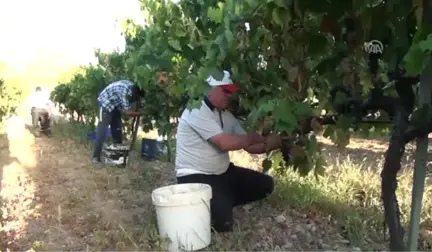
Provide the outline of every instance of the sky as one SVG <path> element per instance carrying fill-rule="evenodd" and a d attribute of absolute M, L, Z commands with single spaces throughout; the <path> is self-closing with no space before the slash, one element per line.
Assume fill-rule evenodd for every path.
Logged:
<path fill-rule="evenodd" d="M 1 0 L 0 5 L 0 61 L 19 69 L 30 63 L 34 64 L 38 61 L 49 56 L 55 58 L 57 64 L 87 64 L 94 61 L 94 48 L 100 48 L 105 51 L 111 51 L 117 47 L 121 48 L 125 45 L 121 36 L 121 20 L 127 17 L 131 17 L 136 21 L 141 23 L 139 3 L 137 0 Z M 120 21 L 116 28 L 116 20 Z"/>

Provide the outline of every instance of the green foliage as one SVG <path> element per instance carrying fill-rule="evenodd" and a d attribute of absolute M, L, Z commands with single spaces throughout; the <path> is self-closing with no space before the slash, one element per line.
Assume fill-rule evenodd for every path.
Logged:
<path fill-rule="evenodd" d="M 16 107 L 18 106 L 20 101 L 22 97 L 22 91 L 17 88 L 13 86 L 8 85 L 3 79 L 0 79 L 0 123 L 2 123 L 4 119 L 10 115 L 15 112 Z"/>
<path fill-rule="evenodd" d="M 142 27 L 127 19 L 123 24 L 126 47 L 124 52 L 101 53 L 97 50 L 98 65 L 84 68 L 86 73 L 76 75 L 68 84 L 61 85 L 53 93 L 53 99 L 67 108 L 88 116 L 94 116 L 97 94 L 108 82 L 125 78 L 134 82 L 147 91 L 142 110 L 144 114 L 143 122 L 145 131 L 157 127 L 161 135 L 171 135 L 176 126 L 174 118 L 179 116 L 184 107 L 182 97 L 187 94 L 190 98 L 187 107 L 193 107 L 204 94 L 207 87 L 204 80 L 211 74 L 220 79 L 223 69 L 229 69 L 236 84 L 240 85 L 239 99 L 241 106 L 249 112 L 247 124 L 251 130 L 264 130 L 260 125 L 265 118 L 271 118 L 272 123 L 265 131 L 292 136 L 300 121 L 312 115 L 332 113 L 333 109 L 328 100 L 329 90 L 336 85 L 342 84 L 358 97 L 364 97 L 372 86 L 364 44 L 371 40 L 380 40 L 385 46 L 378 77 L 384 82 L 388 79 L 386 73 L 398 68 L 403 58 L 408 74 L 416 74 L 421 71 L 423 59 L 431 48 L 427 29 L 416 30 L 419 18 L 416 11 L 412 11 L 413 4 L 410 0 L 396 1 L 329 1 L 323 2 L 308 0 L 281 1 L 277 0 L 264 1 L 250 0 L 241 1 L 227 0 L 191 1 L 181 0 L 177 3 L 159 0 L 140 0 L 146 26 Z M 281 162 L 277 153 L 270 154 L 264 167 L 283 168 L 291 166 L 303 175 L 313 171 L 318 175 L 323 173 L 324 163 L 315 137 L 313 133 L 305 136 L 295 136 L 302 144 L 296 146 L 296 155 L 288 162 Z M 324 135 L 342 147 L 348 145 L 353 118 L 342 117 L 336 125 L 325 127 Z M 157 77 L 161 69 L 169 72 L 169 83 L 158 84 Z M 345 29 L 343 21 L 349 15 L 358 27 L 355 31 Z M 376 126 L 362 126 L 362 132 L 368 132 L 373 127 L 378 130 Z"/>
<path fill-rule="evenodd" d="M 334 85 L 343 83 L 361 95 L 367 93 L 371 85 L 366 62 L 366 54 L 361 52 L 362 44 L 371 39 L 377 39 L 384 42 L 387 46 L 384 60 L 389 61 L 398 52 L 408 48 L 410 42 L 395 44 L 397 38 L 400 42 L 407 30 L 399 31 L 392 29 L 403 23 L 407 29 L 412 27 L 405 21 L 400 21 L 399 17 L 408 14 L 406 7 L 413 4 L 406 2 L 399 7 L 390 2 L 386 3 L 374 3 L 375 8 L 369 8 L 365 3 L 355 2 L 318 4 L 310 1 L 181 1 L 177 4 L 167 1 L 142 0 L 142 7 L 148 15 L 145 21 L 148 25 L 145 29 L 139 28 L 128 22 L 129 31 L 134 34 L 133 49 L 137 52 L 128 63 L 135 75 L 135 81 L 139 82 L 140 78 L 151 79 L 162 65 L 175 74 L 175 92 L 188 93 L 191 98 L 188 106 L 193 106 L 193 102 L 202 97 L 205 86 L 204 81 L 209 74 L 213 74 L 220 78 L 223 68 L 230 70 L 236 83 L 242 87 L 239 97 L 242 106 L 251 111 L 247 119 L 251 129 L 259 129 L 262 120 L 270 115 L 273 122 L 268 131 L 289 135 L 297 128 L 298 122 L 309 116 L 321 114 L 323 109 L 330 113 L 332 109 L 328 102 L 328 91 Z M 290 165 L 304 174 L 317 169 L 316 173 L 322 174 L 323 163 L 319 155 L 319 146 L 314 144 L 312 135 L 302 138 L 303 145 L 298 146 L 298 155 L 292 159 Z M 343 16 L 356 11 L 356 17 L 366 34 L 356 41 L 356 50 L 352 50 L 340 41 L 342 27 L 338 22 Z M 326 128 L 326 135 L 342 147 L 348 144 L 352 118 L 342 118 L 338 124 Z M 337 29 L 325 29 L 322 19 L 326 17 L 336 24 Z M 278 155 L 271 156 L 274 165 L 288 165 L 275 159 Z M 312 107 L 312 102 L 319 102 L 318 107 Z M 271 165 L 267 160 L 264 165 L 267 169 Z M 138 50 L 139 41 L 143 42 Z M 389 13 L 390 6 L 394 14 Z M 148 83 L 142 85 L 147 88 Z"/>
<path fill-rule="evenodd" d="M 417 31 L 413 43 L 409 49 L 408 53 L 405 55 L 404 60 L 406 65 L 405 67 L 407 71 L 407 76 L 416 76 L 420 74 L 424 70 L 426 62 L 429 62 L 430 54 L 432 50 L 432 34 L 429 34 L 423 26 Z"/>
<path fill-rule="evenodd" d="M 51 100 L 60 106 L 63 113 L 68 113 L 72 114 L 76 113 L 78 117 L 77 120 L 82 122 L 86 122 L 93 126 L 94 126 L 97 115 L 97 95 L 107 84 L 107 76 L 109 73 L 104 69 L 99 66 L 90 65 L 90 66 L 80 68 L 72 77 L 68 83 L 62 83 L 55 87 L 51 94 Z"/>

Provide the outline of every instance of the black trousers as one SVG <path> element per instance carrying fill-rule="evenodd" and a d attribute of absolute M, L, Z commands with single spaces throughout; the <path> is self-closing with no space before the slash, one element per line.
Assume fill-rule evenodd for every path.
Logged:
<path fill-rule="evenodd" d="M 123 142 L 122 126 L 122 122 L 121 111 L 118 109 L 114 109 L 113 111 L 109 112 L 102 108 L 100 108 L 100 116 L 98 125 L 96 131 L 96 138 L 94 146 L 93 158 L 101 159 L 101 153 L 104 141 L 105 141 L 106 133 L 109 126 L 111 129 L 111 135 L 114 143 L 119 144 Z"/>
<path fill-rule="evenodd" d="M 40 121 L 41 129 L 43 130 L 47 130 L 50 126 L 50 122 L 49 113 L 47 109 L 41 108 L 37 108 L 33 107 L 31 108 L 32 124 L 34 128 L 35 126 L 35 128 L 39 126 L 39 119 Z"/>
<path fill-rule="evenodd" d="M 242 205 L 265 198 L 272 193 L 274 186 L 273 178 L 265 174 L 249 169 L 238 167 L 231 163 L 227 171 L 220 175 L 212 175 L 196 174 L 179 177 L 177 179 L 178 183 L 203 183 L 208 184 L 212 187 L 211 212 L 212 226 L 216 232 L 228 232 L 232 231 L 233 223 L 233 207 L 236 206 Z"/>

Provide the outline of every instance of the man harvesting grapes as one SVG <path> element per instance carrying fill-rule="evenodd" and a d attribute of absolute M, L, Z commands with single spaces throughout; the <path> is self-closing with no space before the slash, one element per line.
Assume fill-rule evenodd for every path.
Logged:
<path fill-rule="evenodd" d="M 136 84 L 127 80 L 120 80 L 110 84 L 102 90 L 97 99 L 99 106 L 99 121 L 96 132 L 96 137 L 92 161 L 96 164 L 101 162 L 101 153 L 103 144 L 105 140 L 106 132 L 110 125 L 112 138 L 114 143 L 122 143 L 123 139 L 122 134 L 122 115 L 130 117 L 136 117 L 141 115 L 141 112 L 131 110 L 130 106 L 130 102 L 135 102 L 140 100 L 140 98 L 144 97 L 145 92 Z M 165 70 L 164 70 L 157 73 L 157 83 L 164 83 L 168 81 L 168 78 Z"/>
<path fill-rule="evenodd" d="M 186 109 L 180 117 L 177 133 L 176 158 L 175 166 L 178 183 L 203 183 L 208 184 L 212 187 L 211 212 L 213 228 L 218 232 L 228 232 L 232 230 L 233 222 L 233 217 L 232 213 L 233 207 L 262 199 L 272 193 L 274 185 L 272 177 L 259 172 L 237 166 L 230 162 L 228 152 L 243 149 L 252 154 L 259 154 L 279 148 L 282 140 L 276 135 L 262 136 L 257 133 L 246 133 L 238 121 L 227 108 L 232 95 L 240 88 L 232 82 L 229 71 L 224 71 L 224 76 L 222 80 L 217 80 L 211 76 L 206 80 L 211 88 L 200 107 L 192 110 Z"/>
<path fill-rule="evenodd" d="M 99 121 L 96 132 L 96 137 L 93 155 L 92 163 L 100 163 L 102 147 L 105 139 L 107 129 L 110 125 L 113 142 L 116 143 L 122 143 L 123 138 L 122 135 L 122 115 L 130 117 L 136 117 L 141 115 L 141 113 L 130 109 L 130 102 L 138 101 L 142 97 L 144 96 L 144 91 L 135 84 L 126 80 L 120 80 L 110 84 L 102 90 L 97 99 L 99 107 Z"/>
<path fill-rule="evenodd" d="M 35 91 L 29 98 L 28 102 L 31 109 L 31 113 L 33 129 L 35 134 L 39 136 L 39 121 L 40 123 L 40 131 L 45 134 L 49 134 L 50 130 L 52 112 L 52 108 L 53 104 L 49 98 L 49 94 L 42 91 L 41 87 L 36 87 Z"/>

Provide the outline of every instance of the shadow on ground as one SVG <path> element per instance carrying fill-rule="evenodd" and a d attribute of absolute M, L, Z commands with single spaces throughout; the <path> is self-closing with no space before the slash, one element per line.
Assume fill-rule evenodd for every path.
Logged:
<path fill-rule="evenodd" d="M 343 150 L 338 149 L 328 140 L 320 137 L 319 140 L 323 147 L 322 151 L 328 163 L 325 176 L 318 181 L 311 177 L 302 178 L 297 174 L 288 169 L 286 176 L 279 178 L 278 187 L 270 198 L 271 208 L 276 209 L 285 214 L 297 216 L 297 211 L 303 215 L 322 216 L 326 215 L 337 225 L 340 234 L 354 244 L 366 249 L 385 249 L 384 245 L 388 245 L 387 237 L 384 238 L 384 232 L 380 185 L 381 179 L 379 175 L 384 163 L 384 154 L 387 149 L 387 142 L 371 139 L 366 140 L 357 138 L 352 139 L 350 144 Z M 402 214 L 402 219 L 407 224 L 411 205 L 412 177 L 415 147 L 411 142 L 407 147 L 402 163 L 403 169 L 399 172 L 398 185 L 398 198 Z M 432 240 L 432 203 L 431 199 L 432 193 L 431 178 L 428 176 L 424 195 L 422 216 L 420 244 L 424 244 L 423 249 L 431 248 Z M 255 168 L 260 166 L 263 157 L 258 155 L 248 158 L 244 151 L 231 155 L 237 164 Z M 294 208 L 294 214 L 288 213 Z M 249 159 L 245 163 L 244 158 Z M 325 237 L 325 231 L 321 236 Z"/>
<path fill-rule="evenodd" d="M 21 239 L 26 231 L 28 220 L 36 217 L 33 211 L 35 195 L 35 186 L 34 181 L 29 171 L 38 164 L 38 156 L 33 151 L 33 137 L 25 128 L 24 122 L 18 117 L 11 117 L 6 122 L 6 133 L 0 137 L 0 204 L 1 208 L 0 215 L 1 228 L 0 231 L 0 250 L 6 251 L 6 248 L 13 250 L 18 250 L 17 241 Z"/>
<path fill-rule="evenodd" d="M 1 134 L 0 137 L 0 226 L 2 227 L 0 230 L 0 251 L 5 251 L 9 246 L 8 236 L 15 235 L 13 230 L 10 232 L 4 228 L 7 223 L 11 221 L 11 217 L 7 214 L 6 210 L 9 204 L 9 199 L 2 195 L 6 193 L 2 191 L 3 187 L 6 187 L 6 185 L 3 185 L 5 179 L 3 178 L 4 170 L 11 166 L 13 163 L 17 163 L 21 165 L 18 159 L 9 155 L 9 146 L 7 136 L 6 134 Z"/>
<path fill-rule="evenodd" d="M 175 183 L 173 164 L 158 161 L 148 162 L 141 160 L 138 153 L 132 153 L 129 166 L 124 169 L 104 166 L 96 167 L 90 163 L 90 144 L 82 139 L 86 130 L 66 125 L 56 125 L 53 138 L 37 138 L 32 150 L 38 158 L 35 166 L 25 166 L 32 182 L 20 185 L 23 191 L 32 191 L 32 204 L 26 206 L 31 215 L 19 222 L 22 226 L 20 236 L 12 241 L 8 235 L 8 247 L 12 250 L 67 250 L 122 250 L 163 251 L 163 245 L 158 238 L 154 209 L 151 200 L 151 191 L 158 187 Z M 373 173 L 366 166 L 373 166 L 373 153 L 367 152 L 369 162 L 362 171 L 352 164 L 356 159 L 349 162 L 341 156 L 335 157 L 332 146 L 328 145 L 329 159 L 337 162 L 328 169 L 329 175 L 318 182 L 311 177 L 301 178 L 290 172 L 284 177 L 275 176 L 276 188 L 273 194 L 266 200 L 235 209 L 236 226 L 234 232 L 229 234 L 214 234 L 211 246 L 205 250 L 251 250 L 255 251 L 312 250 L 319 249 L 336 250 L 385 250 L 387 243 L 382 237 L 382 216 L 380 215 L 379 188 L 376 176 L 368 183 L 364 183 L 364 172 Z M 254 165 L 244 158 L 236 158 L 241 165 L 248 167 Z M 352 154 L 358 154 L 360 150 L 355 150 Z M 358 161 L 362 160 L 362 155 L 358 155 Z"/>

